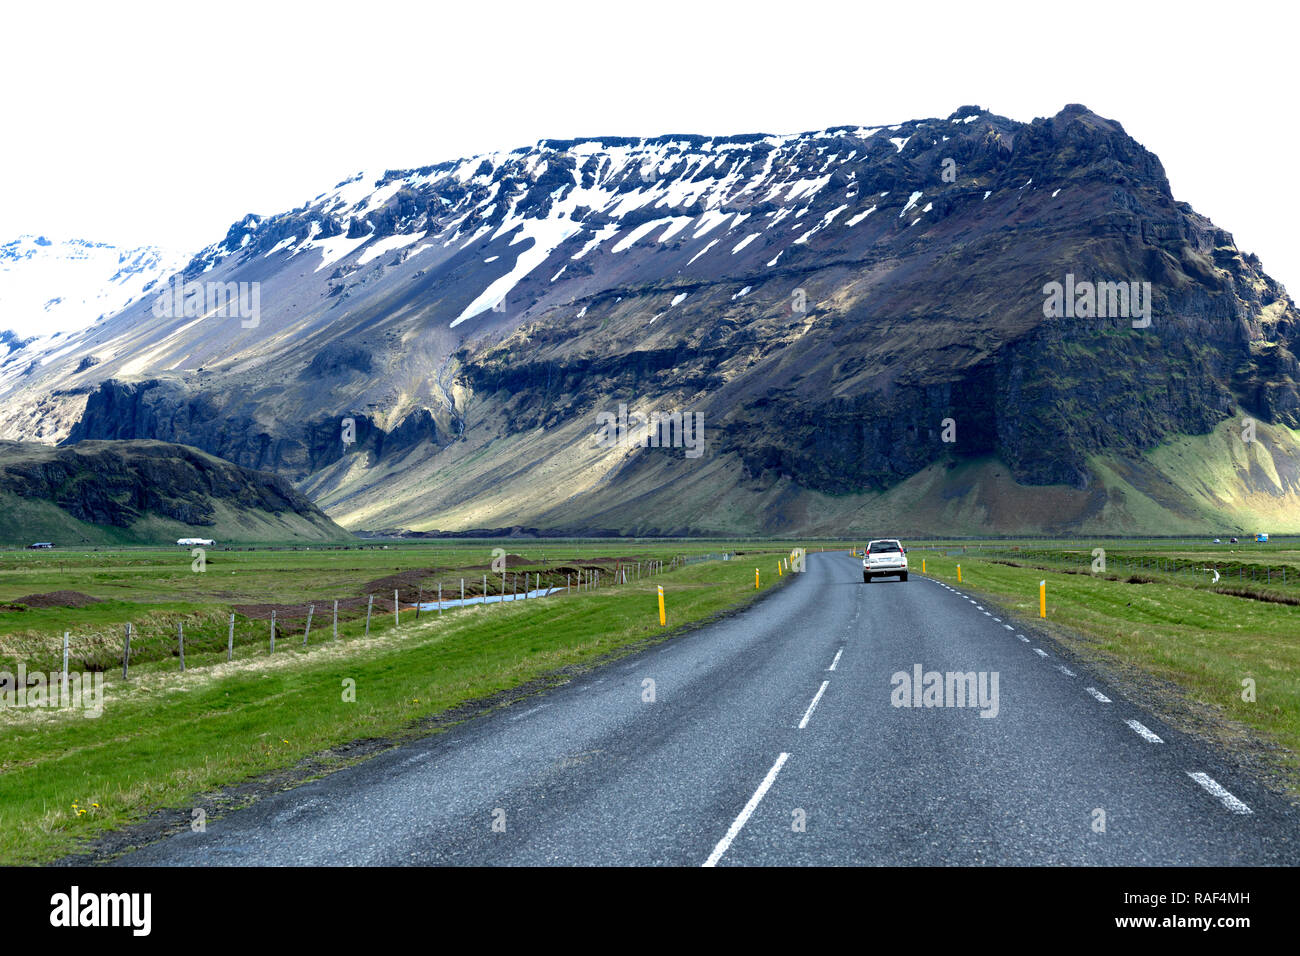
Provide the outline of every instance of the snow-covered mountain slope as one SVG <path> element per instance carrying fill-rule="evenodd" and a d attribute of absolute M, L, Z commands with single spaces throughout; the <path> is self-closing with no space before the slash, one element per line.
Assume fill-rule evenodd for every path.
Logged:
<path fill-rule="evenodd" d="M 739 484 L 784 488 L 770 527 L 794 527 L 811 496 L 885 490 L 952 459 L 997 458 L 1020 483 L 1096 487 L 1090 455 L 1137 455 L 1176 434 L 1205 435 L 1241 408 L 1269 422 L 1300 426 L 1294 341 L 1300 322 L 1292 301 L 1226 233 L 1172 197 L 1161 163 L 1114 122 L 1075 106 L 1025 124 L 974 107 L 887 127 L 844 127 L 795 135 L 572 139 L 408 170 L 359 175 L 285 214 L 245 217 L 184 268 L 196 300 L 146 298 L 78 333 L 14 350 L 0 341 L 0 438 L 151 438 L 192 444 L 242 465 L 282 472 L 352 527 L 495 527 L 501 517 L 565 527 L 597 510 L 621 528 L 654 500 L 669 503 L 686 467 L 722 496 Z M 646 450 L 596 449 L 587 441 L 598 411 L 623 403 L 644 409 L 693 408 L 709 421 L 708 456 L 683 462 Z M 1149 284 L 1154 321 L 1144 336 L 1120 319 L 1061 322 L 1045 316 L 1043 286 L 1073 277 Z M 712 527 L 717 505 L 674 515 L 670 529 Z M 958 443 L 940 439 L 939 423 L 951 417 L 960 423 Z M 1086 493 L 1079 514 L 1103 514 L 1106 503 Z M 339 441 L 342 419 L 353 419 L 356 442 Z M 237 310 L 204 297 L 236 295 Z"/>
<path fill-rule="evenodd" d="M 0 244 L 0 329 L 28 339 L 81 330 L 101 318 L 115 314 L 151 290 L 155 284 L 184 266 L 189 256 L 152 247 L 125 248 L 86 240 L 52 240 L 42 236 L 24 235 Z"/>

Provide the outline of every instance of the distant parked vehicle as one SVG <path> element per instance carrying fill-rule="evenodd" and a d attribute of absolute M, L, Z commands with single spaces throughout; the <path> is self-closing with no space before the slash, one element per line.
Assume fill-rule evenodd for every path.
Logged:
<path fill-rule="evenodd" d="M 50 542 L 36 542 L 28 546 L 28 549 L 52 549 L 54 545 Z"/>
<path fill-rule="evenodd" d="M 1215 538 L 1213 542 L 1215 544 L 1219 544 L 1221 543 L 1221 539 L 1217 538 Z"/>
<path fill-rule="evenodd" d="M 1237 537 L 1233 537 L 1231 538 L 1230 539 L 1230 543 L 1235 544 L 1239 543 L 1238 542 L 1238 538 Z"/>
<path fill-rule="evenodd" d="M 905 550 L 897 539 L 879 539 L 869 543 L 864 553 L 863 568 L 863 581 L 868 584 L 873 577 L 888 576 L 896 576 L 903 582 L 908 581 L 908 564 Z"/>
<path fill-rule="evenodd" d="M 186 547 L 202 546 L 207 547 L 214 546 L 216 542 L 212 539 L 198 538 L 184 538 L 176 540 L 177 546 Z"/>
<path fill-rule="evenodd" d="M 1255 541 L 1261 543 L 1267 543 L 1269 540 L 1269 535 L 1266 533 L 1260 533 L 1256 535 Z"/>

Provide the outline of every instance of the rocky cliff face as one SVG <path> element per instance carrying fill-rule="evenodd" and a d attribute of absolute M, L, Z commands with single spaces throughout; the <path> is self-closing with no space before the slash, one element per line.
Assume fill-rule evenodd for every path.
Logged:
<path fill-rule="evenodd" d="M 801 135 L 545 141 L 530 149 L 350 180 L 303 207 L 273 218 L 246 217 L 185 269 L 189 281 L 259 282 L 262 314 L 158 318 L 142 309 L 116 316 L 30 375 L 24 349 L 0 359 L 1 427 L 12 436 L 55 427 L 59 437 L 181 439 L 241 464 L 285 473 L 341 516 L 368 527 L 545 526 L 557 503 L 617 484 L 638 495 L 666 494 L 680 478 L 658 449 L 601 449 L 592 445 L 597 413 L 619 405 L 703 414 L 711 462 L 723 484 L 832 496 L 882 492 L 930 468 L 995 457 L 1021 485 L 1093 487 L 1092 455 L 1137 456 L 1176 435 L 1205 435 L 1232 415 L 1300 427 L 1295 306 L 1254 257 L 1171 193 L 1160 161 L 1113 122 L 1073 105 L 1053 117 L 1022 124 L 969 106 L 947 117 L 878 128 L 845 127 Z M 563 472 L 580 459 L 581 483 L 540 491 L 532 511 L 512 511 L 493 491 L 525 470 Z M 458 483 L 469 448 L 482 472 L 471 485 Z M 1052 284 L 1070 289 L 1068 308 L 1051 312 Z M 357 442 L 339 441 L 342 419 L 354 420 Z"/>
<path fill-rule="evenodd" d="M 60 449 L 28 443 L 0 442 L 0 497 L 52 504 L 77 522 L 114 529 L 130 529 L 145 519 L 173 522 L 196 531 L 216 531 L 241 539 L 257 536 L 257 525 L 269 518 L 289 519 L 284 526 L 293 530 L 293 537 L 309 536 L 322 540 L 345 537 L 345 533 L 281 476 L 244 469 L 189 447 L 150 441 L 122 442 L 88 441 Z M 247 527 L 240 529 L 221 523 L 232 516 L 247 518 Z"/>

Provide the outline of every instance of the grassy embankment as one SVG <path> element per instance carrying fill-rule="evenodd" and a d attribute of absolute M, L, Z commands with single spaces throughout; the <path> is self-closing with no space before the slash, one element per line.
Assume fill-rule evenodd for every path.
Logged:
<path fill-rule="evenodd" d="M 241 643 L 234 662 L 225 662 L 224 627 L 215 642 L 197 637 L 187 648 L 185 674 L 170 653 L 138 662 L 125 683 L 110 662 L 102 716 L 88 720 L 77 711 L 0 710 L 0 863 L 48 862 L 101 833 L 139 820 L 152 809 L 194 807 L 197 795 L 314 759 L 326 769 L 346 762 L 328 752 L 352 741 L 377 737 L 396 739 L 432 730 L 429 717 L 650 641 L 748 602 L 776 584 L 776 551 L 734 560 L 696 563 L 624 585 L 562 596 L 415 616 L 405 611 L 397 628 L 390 613 L 374 617 L 370 637 L 364 637 L 364 611 L 341 622 L 339 642 L 330 641 L 328 626 L 303 649 L 300 626 L 270 654 L 262 641 Z M 58 587 L 116 599 L 78 609 L 0 612 L 0 631 L 11 642 L 19 635 L 11 618 L 37 614 L 39 623 L 86 633 L 100 627 L 114 634 L 121 618 L 211 614 L 222 619 L 230 600 L 265 601 L 269 576 L 275 597 L 302 602 L 336 593 L 381 570 L 435 568 L 459 581 L 465 562 L 490 558 L 490 550 L 477 546 L 355 552 L 219 553 L 203 575 L 189 571 L 188 556 L 123 552 L 110 561 L 69 566 L 73 556 L 18 556 L 0 578 L 0 600 Z M 546 545 L 547 567 L 593 565 L 595 547 Z M 682 550 L 651 546 L 630 557 L 665 560 Z M 658 625 L 656 586 L 666 591 L 668 627 Z M 227 571 L 231 592 L 215 590 L 217 568 Z M 761 592 L 753 588 L 755 564 L 764 569 Z M 625 543 L 601 548 L 606 554 L 628 554 Z M 540 561 L 540 548 L 530 542 L 527 550 Z M 348 681 L 355 687 L 355 701 L 347 700 Z M 142 601 L 151 593 L 163 608 Z"/>
<path fill-rule="evenodd" d="M 956 564 L 962 564 L 963 589 L 983 595 L 1043 629 L 1080 657 L 1091 661 L 1175 725 L 1208 736 L 1227 747 L 1244 746 L 1243 725 L 1260 742 L 1269 775 L 1294 795 L 1300 795 L 1300 604 L 1300 587 L 1300 553 L 1279 548 L 1202 552 L 1183 548 L 1107 549 L 1107 574 L 1091 573 L 1091 549 L 1067 551 L 937 553 L 916 551 L 910 555 L 918 569 L 923 556 L 929 575 L 956 585 Z M 1181 566 L 1220 566 L 1222 578 L 1216 586 L 1210 573 L 1167 572 L 1174 560 Z M 1038 584 L 1047 581 L 1047 619 L 1039 619 Z M 1240 563 L 1254 563 L 1255 580 L 1236 575 Z M 1256 700 L 1243 700 L 1244 679 L 1255 681 Z M 1280 567 L 1287 567 L 1286 584 L 1278 582 Z M 1178 686 L 1172 698 L 1161 680 Z M 1271 585 L 1261 569 L 1274 568 Z"/>

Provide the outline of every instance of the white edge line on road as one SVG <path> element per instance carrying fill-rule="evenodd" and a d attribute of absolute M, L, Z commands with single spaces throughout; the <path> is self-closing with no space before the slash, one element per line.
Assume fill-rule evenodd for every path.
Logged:
<path fill-rule="evenodd" d="M 832 663 L 828 669 L 830 672 L 835 670 L 843 652 L 843 648 L 838 650 Z"/>
<path fill-rule="evenodd" d="M 1008 630 L 1014 631 L 1013 630 L 1015 629 L 1010 625 L 1005 624 L 1002 626 Z"/>
<path fill-rule="evenodd" d="M 1023 635 L 1018 634 L 1017 637 L 1024 642 L 1029 642 L 1029 639 Z"/>
<path fill-rule="evenodd" d="M 1076 677 L 1075 673 L 1067 667 L 1063 665 L 1058 664 L 1056 668 L 1065 675 L 1069 677 Z"/>
<path fill-rule="evenodd" d="M 1111 703 L 1111 699 L 1093 687 L 1089 687 L 1085 690 L 1097 700 L 1102 703 Z"/>
<path fill-rule="evenodd" d="M 1241 801 L 1206 774 L 1202 772 L 1187 772 L 1189 776 L 1208 792 L 1220 800 L 1229 811 L 1239 814 L 1249 814 L 1253 812 L 1250 807 Z"/>
<path fill-rule="evenodd" d="M 774 781 L 781 768 L 789 757 L 789 753 L 782 752 L 760 785 L 722 839 L 718 843 L 703 865 L 704 868 L 714 867 L 724 854 L 759 804 Z"/>
<path fill-rule="evenodd" d="M 1151 743 L 1163 743 L 1163 740 L 1157 735 L 1135 719 L 1127 719 L 1125 722 L 1132 730 Z"/>
<path fill-rule="evenodd" d="M 1035 653 L 1036 653 L 1042 657 L 1045 658 L 1048 656 L 1046 652 L 1038 648 L 1034 648 Z"/>
<path fill-rule="evenodd" d="M 821 687 L 811 702 L 805 714 L 799 724 L 797 729 L 804 729 L 807 725 L 821 697 L 829 684 L 829 679 L 822 683 Z"/>

